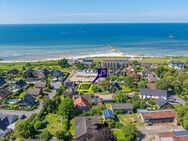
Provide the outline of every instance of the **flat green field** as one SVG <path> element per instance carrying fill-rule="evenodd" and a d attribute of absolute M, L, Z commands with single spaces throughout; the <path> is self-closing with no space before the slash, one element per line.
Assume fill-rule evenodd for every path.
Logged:
<path fill-rule="evenodd" d="M 54 114 L 48 114 L 45 119 L 48 124 L 47 126 L 47 130 L 53 135 L 55 135 L 56 132 L 60 130 L 62 131 L 63 129 L 63 123 L 62 125 L 63 120 L 61 116 Z"/>
<path fill-rule="evenodd" d="M 112 129 L 113 134 L 117 137 L 118 141 L 122 141 L 125 140 L 124 134 L 122 130 L 120 129 Z"/>

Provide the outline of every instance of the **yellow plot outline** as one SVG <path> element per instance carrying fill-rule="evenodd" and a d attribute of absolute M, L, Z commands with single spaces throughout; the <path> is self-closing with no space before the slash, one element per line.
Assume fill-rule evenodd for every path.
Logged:
<path fill-rule="evenodd" d="M 79 91 L 77 92 L 91 92 L 92 91 L 93 83 L 89 82 L 81 82 L 79 85 L 77 90 Z M 86 89 L 82 88 L 81 89 L 82 85 L 90 85 L 89 89 Z"/>

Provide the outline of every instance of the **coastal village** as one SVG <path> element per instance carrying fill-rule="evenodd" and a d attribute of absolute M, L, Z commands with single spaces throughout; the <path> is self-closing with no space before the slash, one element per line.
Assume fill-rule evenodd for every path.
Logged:
<path fill-rule="evenodd" d="M 58 61 L 22 63 L 12 63 L 3 68 L 4 64 L 0 64 L 0 140 L 4 141 L 9 140 L 38 141 L 49 140 L 56 141 L 142 141 L 188 141 L 188 106 L 186 103 L 188 99 L 188 69 L 185 61 L 175 60 L 171 59 L 166 62 L 160 62 L 144 61 L 144 59 L 122 58 L 110 58 L 106 57 L 104 58 L 64 59 Z M 97 68 L 107 68 L 107 78 L 100 78 L 93 84 L 90 91 L 78 91 L 79 85 L 84 82 L 91 83 L 98 75 Z"/>

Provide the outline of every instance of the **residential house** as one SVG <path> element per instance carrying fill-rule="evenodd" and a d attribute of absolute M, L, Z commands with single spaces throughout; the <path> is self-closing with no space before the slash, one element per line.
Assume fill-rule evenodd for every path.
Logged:
<path fill-rule="evenodd" d="M 177 122 L 176 115 L 175 111 L 171 110 L 164 110 L 150 111 L 143 109 L 145 110 L 137 110 L 137 112 L 140 117 L 142 121 L 143 122 L 147 125 L 157 124 L 162 123 L 172 123 L 176 125 L 177 125 Z"/>
<path fill-rule="evenodd" d="M 172 106 L 167 100 L 163 98 L 160 98 L 155 101 L 157 107 L 161 109 L 168 109 L 172 107 Z"/>
<path fill-rule="evenodd" d="M 134 109 L 133 105 L 130 103 L 112 103 L 111 106 L 112 111 L 115 112 L 120 112 L 123 113 L 121 112 L 126 113 L 133 113 L 133 109 Z"/>
<path fill-rule="evenodd" d="M 58 70 L 53 70 L 52 72 L 51 70 L 51 75 L 53 78 L 62 79 L 64 77 L 64 73 Z"/>
<path fill-rule="evenodd" d="M 142 62 L 141 64 L 141 68 L 148 69 L 149 69 L 152 64 L 153 63 L 148 63 Z"/>
<path fill-rule="evenodd" d="M 25 87 L 27 84 L 24 80 L 20 79 L 22 80 L 19 80 L 12 84 L 11 87 L 13 90 L 19 90 Z"/>
<path fill-rule="evenodd" d="M 77 77 L 94 77 L 98 76 L 98 72 L 97 71 L 89 70 L 84 70 L 82 71 L 77 71 L 76 74 Z"/>
<path fill-rule="evenodd" d="M 86 94 L 88 95 L 83 95 L 83 96 L 89 103 L 90 104 L 101 104 L 101 100 L 96 96 L 92 94 Z"/>
<path fill-rule="evenodd" d="M 104 120 L 109 119 L 114 119 L 115 117 L 112 110 L 108 109 L 106 109 L 102 111 L 103 117 Z"/>
<path fill-rule="evenodd" d="M 77 90 L 76 90 L 72 88 L 68 88 L 70 89 L 66 89 L 64 93 L 64 96 L 68 96 L 72 97 L 78 95 L 78 94 Z"/>
<path fill-rule="evenodd" d="M 0 92 L 0 100 L 5 98 L 9 96 L 11 93 L 8 89 L 1 89 Z"/>
<path fill-rule="evenodd" d="M 102 102 L 106 103 L 113 102 L 113 94 L 110 94 L 106 95 L 97 95 L 99 99 L 101 99 Z"/>
<path fill-rule="evenodd" d="M 75 82 L 71 81 L 65 81 L 64 84 L 65 89 L 73 88 L 73 89 L 77 86 Z"/>
<path fill-rule="evenodd" d="M 9 70 L 7 73 L 8 76 L 16 75 L 20 72 L 16 69 L 11 69 L 13 70 Z"/>
<path fill-rule="evenodd" d="M 143 71 L 142 74 L 143 77 L 147 79 L 149 83 L 154 82 L 160 79 L 158 77 L 155 73 L 148 71 Z"/>
<path fill-rule="evenodd" d="M 81 96 L 79 97 L 74 100 L 74 104 L 75 108 L 79 111 L 83 111 L 84 112 L 89 110 L 90 109 L 90 105 L 89 102 L 83 97 Z"/>
<path fill-rule="evenodd" d="M 0 113 L 0 130 L 5 131 L 6 131 L 8 126 L 15 122 L 18 118 L 16 115 L 7 115 Z"/>
<path fill-rule="evenodd" d="M 93 64 L 93 60 L 89 59 L 84 59 L 83 62 L 84 66 L 89 66 Z"/>
<path fill-rule="evenodd" d="M 35 77 L 41 79 L 47 77 L 47 76 L 49 73 L 50 72 L 46 69 L 42 69 L 40 70 L 36 70 L 34 74 Z"/>
<path fill-rule="evenodd" d="M 27 78 L 33 78 L 34 76 L 34 70 L 31 69 L 23 71 L 23 73 L 26 79 Z"/>
<path fill-rule="evenodd" d="M 4 79 L 0 77 L 0 89 L 2 87 L 7 83 Z"/>
<path fill-rule="evenodd" d="M 143 89 L 140 89 L 139 97 L 142 99 L 155 99 L 162 98 L 167 99 L 168 95 L 169 97 L 169 92 L 166 90 L 157 90 L 159 89 L 155 90 L 154 90 L 146 88 L 141 88 Z"/>
<path fill-rule="evenodd" d="M 127 68 L 127 66 L 131 63 L 127 60 L 106 60 L 102 62 L 102 67 L 105 68 L 112 68 L 116 69 L 123 68 Z"/>
<path fill-rule="evenodd" d="M 39 79 L 31 77 L 27 77 L 26 79 L 25 77 L 25 81 L 28 83 L 34 83 Z"/>
<path fill-rule="evenodd" d="M 27 92 L 27 94 L 34 96 L 38 96 L 42 94 L 42 89 L 40 88 L 29 88 Z"/>
<path fill-rule="evenodd" d="M 88 141 L 92 139 L 93 137 L 98 131 L 100 127 L 99 120 L 98 121 L 98 116 L 85 116 L 83 117 L 75 117 L 75 133 L 74 138 L 78 141 Z"/>
<path fill-rule="evenodd" d="M 23 107 L 23 106 L 26 107 L 24 106 L 32 107 L 36 105 L 36 102 L 34 97 L 28 94 L 26 95 L 25 95 L 23 99 L 18 102 L 18 106 Z"/>
<path fill-rule="evenodd" d="M 37 88 L 39 88 L 43 89 L 47 87 L 47 82 L 45 81 L 37 81 L 35 84 L 36 89 Z"/>
<path fill-rule="evenodd" d="M 163 132 L 156 135 L 155 136 L 155 141 L 188 141 L 188 131 L 187 130 L 183 131 L 178 131 L 172 130 L 174 131 Z"/>
<path fill-rule="evenodd" d="M 169 67 L 171 67 L 178 70 L 183 70 L 185 68 L 185 64 L 183 62 L 179 61 L 170 61 L 169 63 Z"/>

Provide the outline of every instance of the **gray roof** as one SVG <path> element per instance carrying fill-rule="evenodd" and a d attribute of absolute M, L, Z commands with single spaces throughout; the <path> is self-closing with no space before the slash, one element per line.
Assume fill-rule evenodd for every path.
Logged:
<path fill-rule="evenodd" d="M 166 97 L 168 96 L 168 91 L 166 90 L 153 90 L 145 88 L 141 88 L 143 89 L 140 89 L 140 95 L 153 96 Z"/>
<path fill-rule="evenodd" d="M 177 137 L 179 137 L 188 136 L 188 130 L 184 131 L 173 131 L 172 133 Z"/>
<path fill-rule="evenodd" d="M 114 104 L 110 104 L 112 105 L 112 109 L 114 110 L 119 109 L 124 109 L 127 110 L 125 109 L 129 110 L 133 110 L 133 105 L 130 103 L 112 103 Z"/>
<path fill-rule="evenodd" d="M 7 127 L 8 126 L 17 120 L 18 117 L 15 115 L 6 115 L 1 113 L 0 116 L 0 129 L 5 131 Z"/>
<path fill-rule="evenodd" d="M 156 100 L 156 104 L 158 107 L 162 107 L 164 105 L 168 103 L 164 98 L 160 98 Z"/>
<path fill-rule="evenodd" d="M 32 96 L 37 96 L 41 94 L 42 92 L 43 91 L 39 88 L 29 88 L 27 92 L 27 94 L 34 95 Z"/>
<path fill-rule="evenodd" d="M 35 83 L 35 87 L 38 88 L 45 88 L 47 83 L 48 82 L 43 81 L 39 81 Z"/>
<path fill-rule="evenodd" d="M 0 92 L 0 97 L 4 98 L 10 95 L 12 93 L 7 89 L 1 89 Z"/>
<path fill-rule="evenodd" d="M 86 116 L 84 117 L 75 117 L 75 138 L 78 138 L 82 136 L 83 135 L 88 134 L 92 136 L 94 134 L 98 131 L 98 127 L 99 123 L 98 116 Z"/>

